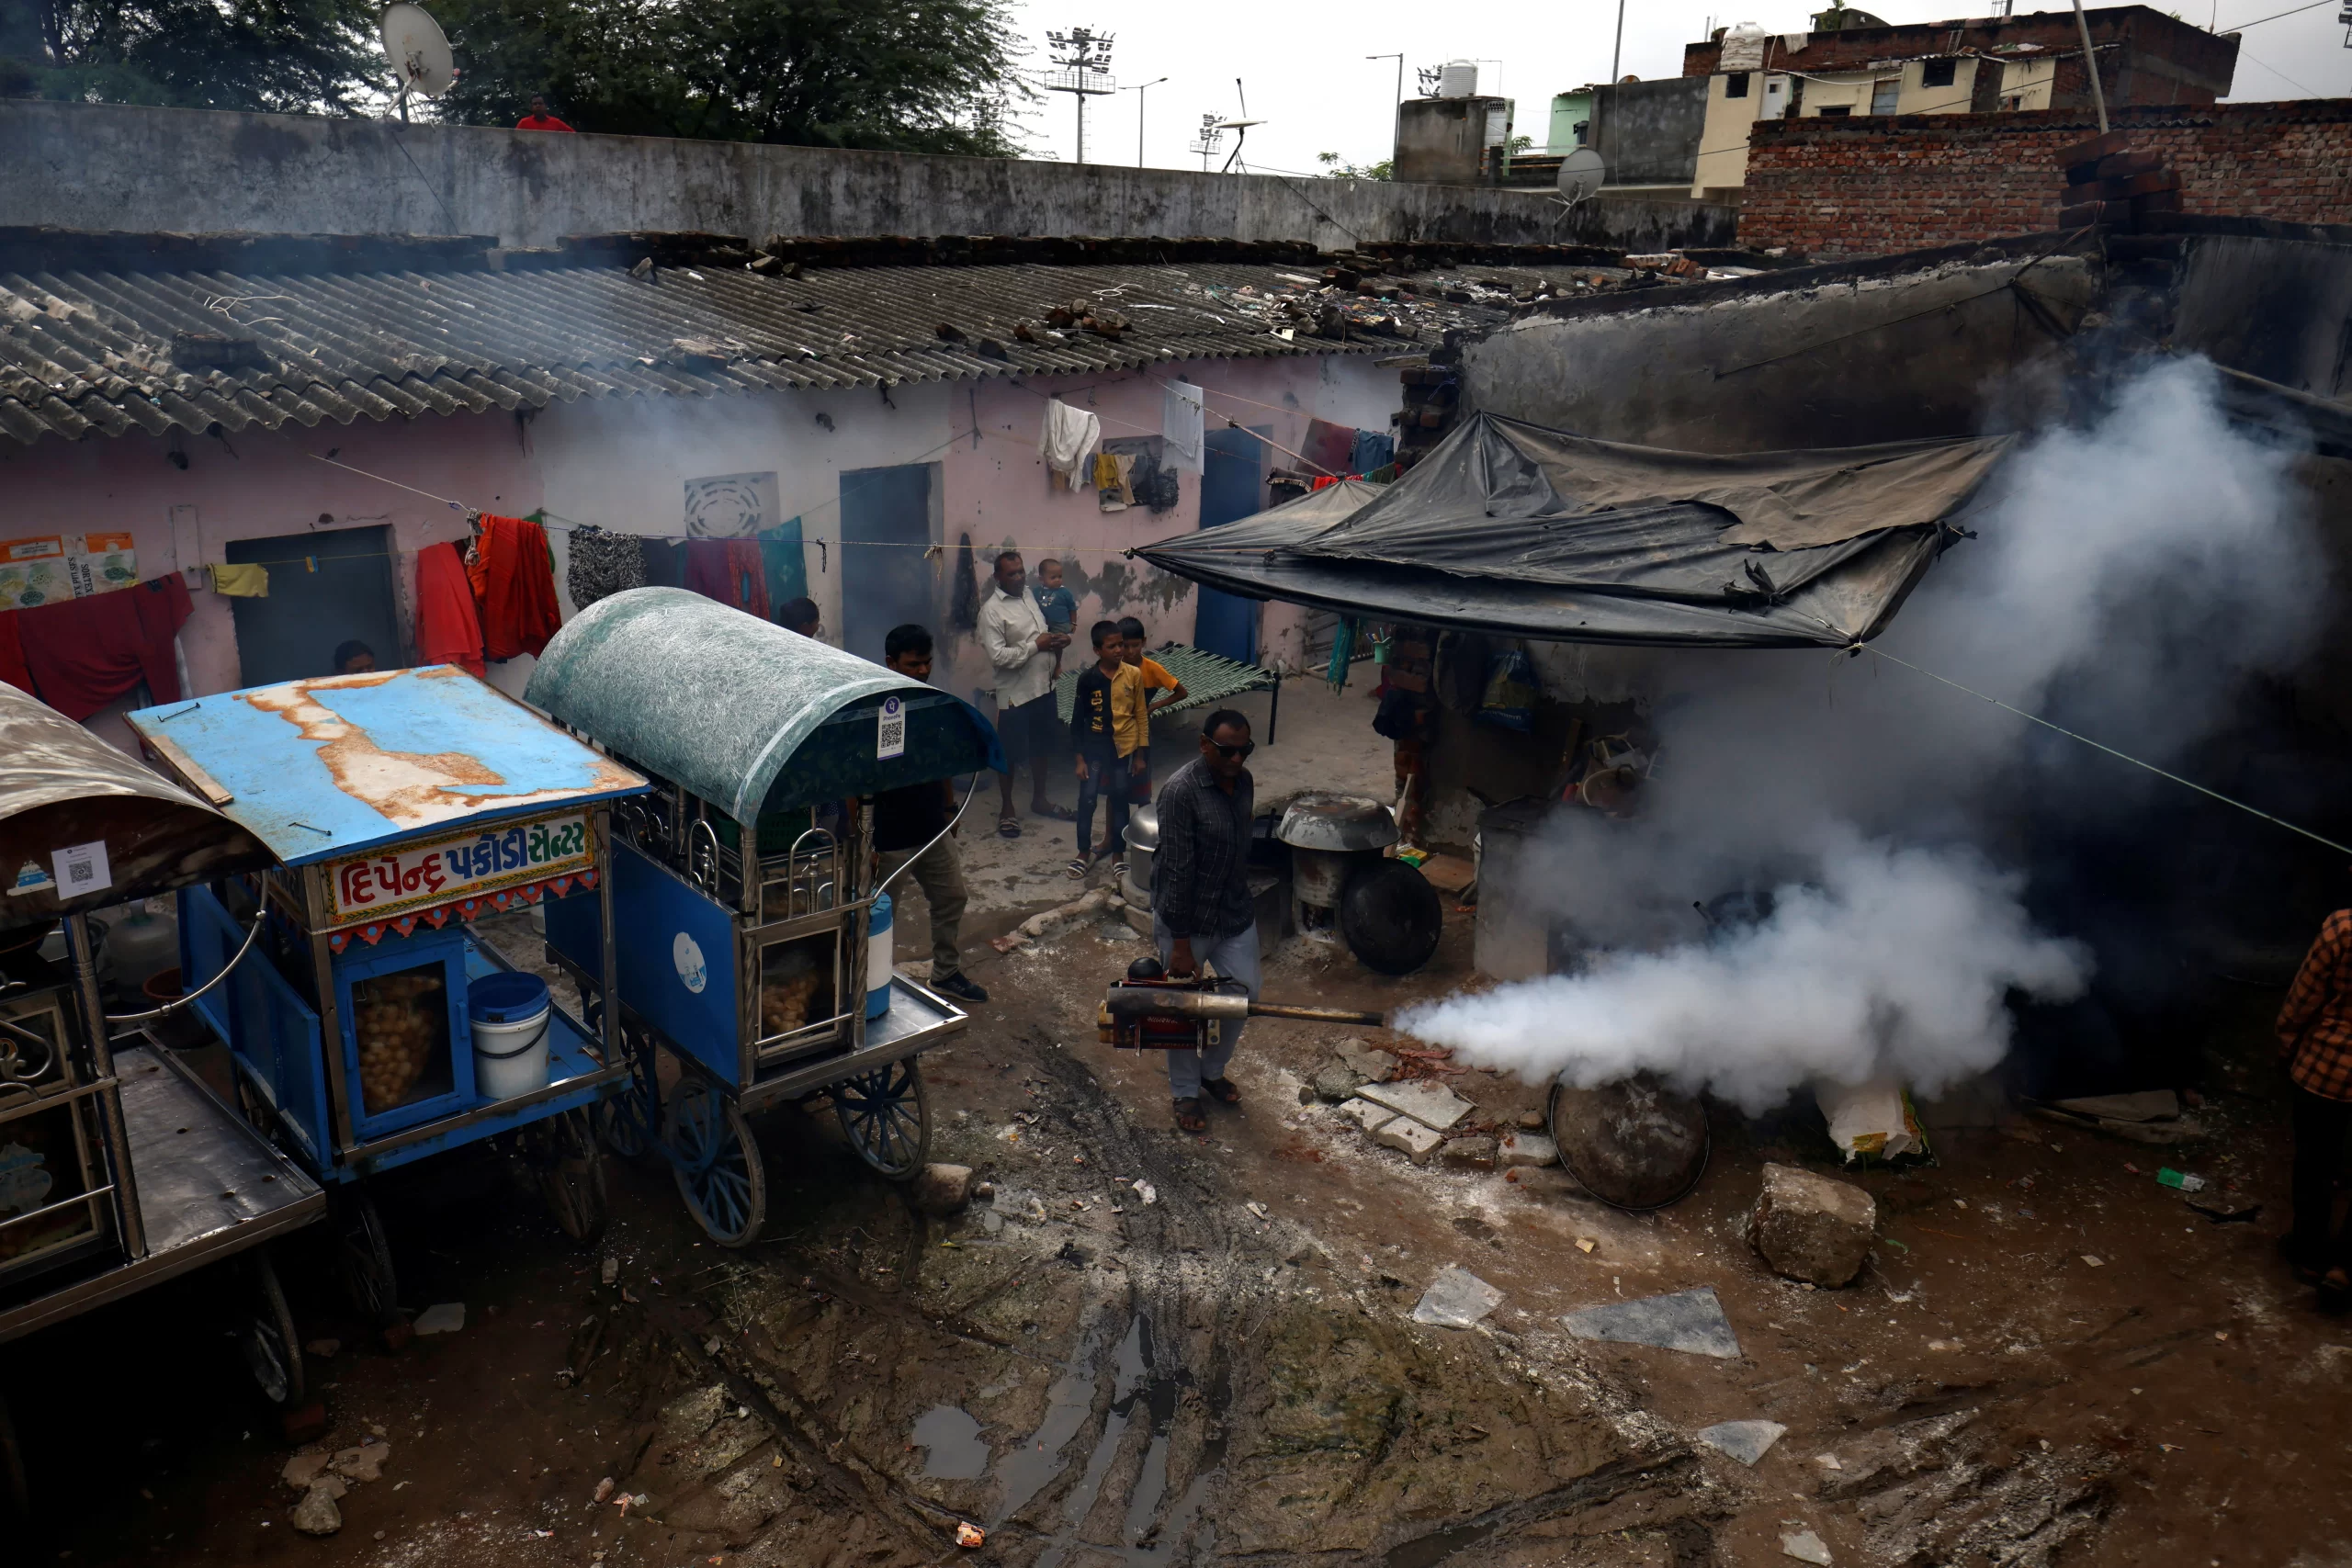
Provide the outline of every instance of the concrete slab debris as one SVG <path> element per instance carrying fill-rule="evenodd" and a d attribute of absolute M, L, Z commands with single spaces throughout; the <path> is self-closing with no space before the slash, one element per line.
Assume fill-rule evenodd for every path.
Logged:
<path fill-rule="evenodd" d="M 1415 1165 L 1426 1164 L 1443 1141 L 1438 1133 L 1409 1117 L 1397 1115 L 1371 1134 L 1375 1143 L 1405 1154 Z"/>
<path fill-rule="evenodd" d="M 1439 1272 L 1410 1314 L 1415 1322 L 1458 1328 L 1472 1328 L 1504 1301 L 1504 1293 L 1460 1266 L 1449 1265 Z"/>
<path fill-rule="evenodd" d="M 1781 1275 L 1826 1288 L 1846 1286 L 1862 1270 L 1875 1239 L 1876 1203 L 1863 1189 L 1787 1165 L 1766 1163 L 1760 1192 L 1747 1220 L 1747 1237 L 1770 1267 Z"/>
<path fill-rule="evenodd" d="M 1360 1039 L 1351 1038 L 1340 1041 L 1334 1048 L 1334 1053 L 1340 1062 L 1370 1082 L 1384 1083 L 1393 1079 L 1397 1069 L 1397 1060 L 1392 1054 Z"/>
<path fill-rule="evenodd" d="M 1724 1421 L 1693 1433 L 1696 1440 L 1724 1453 L 1745 1466 L 1754 1466 L 1787 1430 L 1783 1424 L 1763 1419 Z"/>
<path fill-rule="evenodd" d="M 466 1309 L 463 1303 L 443 1303 L 428 1306 L 415 1320 L 413 1325 L 414 1333 L 421 1336 L 461 1331 L 465 1325 Z"/>
<path fill-rule="evenodd" d="M 1501 1168 L 1548 1167 L 1559 1163 L 1558 1147 L 1553 1139 L 1541 1134 L 1523 1131 L 1514 1131 L 1504 1134 L 1498 1142 L 1497 1165 Z"/>
<path fill-rule="evenodd" d="M 1441 1156 L 1443 1164 L 1459 1168 L 1476 1170 L 1492 1170 L 1498 1167 L 1498 1145 L 1496 1139 L 1481 1135 L 1473 1135 L 1450 1140 L 1443 1146 Z"/>
<path fill-rule="evenodd" d="M 1732 1326 L 1712 1288 L 1702 1287 L 1694 1290 L 1598 1305 L 1565 1314 L 1561 1321 L 1571 1336 L 1592 1340 L 1648 1345 L 1724 1359 L 1736 1359 L 1742 1352 Z"/>
<path fill-rule="evenodd" d="M 2182 1111 L 2177 1093 L 2169 1089 L 2075 1098 L 2051 1102 L 2058 1109 L 2077 1114 L 2109 1120 L 2140 1122 L 2177 1119 Z"/>
<path fill-rule="evenodd" d="M 1372 1134 L 1396 1118 L 1396 1112 L 1388 1108 L 1357 1097 L 1343 1102 L 1340 1108 L 1342 1113 L 1355 1122 L 1364 1133 Z"/>
<path fill-rule="evenodd" d="M 1410 1080 L 1398 1083 L 1367 1084 L 1359 1090 L 1360 1097 L 1412 1118 L 1426 1126 L 1443 1133 L 1475 1111 L 1475 1106 L 1442 1085 L 1419 1080 Z"/>

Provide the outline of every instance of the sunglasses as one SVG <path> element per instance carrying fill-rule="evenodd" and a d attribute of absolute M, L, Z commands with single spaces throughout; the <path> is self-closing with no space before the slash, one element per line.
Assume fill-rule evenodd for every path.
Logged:
<path fill-rule="evenodd" d="M 1216 751 L 1228 760 L 1246 760 L 1254 752 L 1255 747 L 1254 741 L 1246 741 L 1238 745 L 1227 745 L 1211 740 L 1210 744 Z"/>

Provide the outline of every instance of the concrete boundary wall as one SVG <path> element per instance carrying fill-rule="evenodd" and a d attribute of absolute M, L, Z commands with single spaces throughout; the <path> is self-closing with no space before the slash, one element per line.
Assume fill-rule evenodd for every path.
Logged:
<path fill-rule="evenodd" d="M 1149 236 L 1305 241 L 1330 250 L 1372 241 L 1567 242 L 1565 210 L 1546 192 L 1191 172 L 634 137 L 555 134 L 370 120 L 0 100 L 0 223 L 139 231 L 494 234 L 507 246 L 549 246 L 569 233 L 697 230 L 760 236 L 999 234 Z"/>

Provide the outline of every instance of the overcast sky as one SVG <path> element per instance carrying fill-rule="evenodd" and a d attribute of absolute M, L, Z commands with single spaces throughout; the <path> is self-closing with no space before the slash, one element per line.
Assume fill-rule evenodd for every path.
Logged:
<path fill-rule="evenodd" d="M 1235 75 L 1246 85 L 1250 117 L 1267 121 L 1250 132 L 1244 158 L 1256 167 L 1315 174 L 1320 151 L 1365 164 L 1388 155 L 1397 62 L 1365 55 L 1404 50 L 1408 96 L 1416 91 L 1414 68 L 1485 56 L 1480 88 L 1517 99 L 1516 130 L 1544 143 L 1552 94 L 1609 77 L 1614 0 L 1562 0 L 1555 6 L 1470 6 L 1459 11 L 1421 0 L 1355 0 L 1344 6 L 1171 4 L 1167 0 L 1021 0 L 1017 13 L 1034 68 L 1048 69 L 1045 33 L 1084 26 L 1114 34 L 1113 77 L 1122 85 L 1170 79 L 1145 91 L 1144 163 L 1198 169 L 1201 160 L 1185 151 L 1204 112 L 1238 117 Z M 2352 60 L 2331 3 L 2256 27 L 2245 34 L 2232 101 L 2352 96 Z M 1783 10 L 1713 12 L 1707 0 L 1632 0 L 1625 10 L 1623 72 L 1649 79 L 1680 74 L 1681 49 L 1716 25 L 1752 19 L 1772 31 L 1804 29 L 1816 0 L 1778 0 Z M 1137 161 L 1137 93 L 1087 99 L 1088 161 L 1134 164 Z M 1032 156 L 1068 159 L 1074 153 L 1074 100 L 1069 94 L 1046 94 L 1024 118 Z M 1957 9 L 1951 0 L 1864 0 L 1865 6 L 1892 22 L 1934 21 L 1984 12 Z M 2224 30 L 2291 8 L 2301 0 L 2218 0 L 2219 23 Z M 2199 26 L 2212 22 L 2217 0 L 2191 0 L 2182 17 Z"/>

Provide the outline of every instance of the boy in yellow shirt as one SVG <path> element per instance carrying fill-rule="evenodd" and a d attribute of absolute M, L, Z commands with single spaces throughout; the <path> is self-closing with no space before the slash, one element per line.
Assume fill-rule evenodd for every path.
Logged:
<path fill-rule="evenodd" d="M 1130 805 L 1148 804 L 1152 797 L 1149 765 L 1150 717 L 1159 710 L 1184 700 L 1188 693 L 1182 682 L 1162 665 L 1144 654 L 1145 627 L 1138 618 L 1131 616 L 1120 619 L 1117 630 L 1124 640 L 1123 669 L 1113 680 L 1113 716 L 1118 757 L 1125 768 Z"/>

